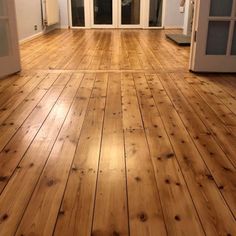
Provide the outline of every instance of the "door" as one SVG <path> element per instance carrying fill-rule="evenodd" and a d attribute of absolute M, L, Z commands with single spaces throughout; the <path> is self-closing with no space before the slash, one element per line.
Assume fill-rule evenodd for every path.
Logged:
<path fill-rule="evenodd" d="M 190 69 L 196 72 L 236 72 L 236 0 L 197 0 L 195 4 L 195 9 L 193 29 L 193 33 L 191 50 Z"/>
<path fill-rule="evenodd" d="M 163 24 L 163 17 L 164 19 L 163 9 L 165 6 L 165 0 L 87 0 L 69 0 L 69 5 L 70 27 L 75 28 L 161 28 Z"/>
<path fill-rule="evenodd" d="M 147 0 L 148 8 L 148 25 L 146 26 L 151 27 L 157 27 L 161 28 L 163 25 L 163 11 L 164 1 L 162 0 L 149 0 L 148 2 Z"/>
<path fill-rule="evenodd" d="M 117 4 L 116 6 L 117 0 L 92 0 L 91 3 L 92 8 L 91 6 L 92 14 L 91 12 L 92 18 L 92 27 L 95 28 L 115 28 L 117 24 Z"/>
<path fill-rule="evenodd" d="M 141 9 L 144 9 L 142 5 L 141 4 L 145 1 L 139 0 L 118 0 L 118 5 L 119 3 L 118 9 L 119 23 L 119 27 L 122 28 L 142 28 L 142 20 Z"/>
<path fill-rule="evenodd" d="M 15 7 L 14 0 L 0 0 L 0 77 L 1 77 L 18 72 L 21 68 L 20 67 L 20 61 L 19 52 L 18 39 L 16 23 Z"/>

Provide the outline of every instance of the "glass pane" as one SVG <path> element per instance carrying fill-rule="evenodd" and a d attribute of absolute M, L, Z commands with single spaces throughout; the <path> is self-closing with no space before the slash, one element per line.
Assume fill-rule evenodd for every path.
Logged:
<path fill-rule="evenodd" d="M 112 0 L 94 0 L 94 24 L 97 24 L 108 25 L 112 24 L 112 6 L 113 8 L 112 4 Z"/>
<path fill-rule="evenodd" d="M 162 25 L 162 8 L 163 0 L 150 0 L 150 4 L 149 19 L 149 25 L 150 27 L 154 27 L 156 26 L 161 27 Z"/>
<path fill-rule="evenodd" d="M 226 55 L 229 31 L 230 22 L 228 21 L 210 21 L 209 23 L 208 34 L 207 45 L 206 54 L 209 55 Z"/>
<path fill-rule="evenodd" d="M 4 5 L 4 1 L 6 0 L 0 0 L 0 16 L 4 16 L 5 12 L 5 11 L 4 8 L 5 10 Z"/>
<path fill-rule="evenodd" d="M 140 24 L 140 0 L 122 0 L 121 5 L 122 3 L 122 24 L 127 24 L 136 25 Z"/>
<path fill-rule="evenodd" d="M 84 5 L 84 0 L 71 0 L 72 14 L 72 24 L 73 26 L 77 26 L 82 27 L 80 26 L 85 26 L 85 22 Z"/>
<path fill-rule="evenodd" d="M 234 34 L 233 38 L 232 47 L 231 53 L 232 55 L 236 55 L 236 21 L 235 23 Z"/>
<path fill-rule="evenodd" d="M 210 16 L 231 16 L 232 10 L 232 8 L 233 0 L 211 0 L 210 12 Z"/>
<path fill-rule="evenodd" d="M 8 22 L 5 20 L 0 20 L 0 57 L 8 56 L 9 55 L 9 51 L 8 36 Z"/>

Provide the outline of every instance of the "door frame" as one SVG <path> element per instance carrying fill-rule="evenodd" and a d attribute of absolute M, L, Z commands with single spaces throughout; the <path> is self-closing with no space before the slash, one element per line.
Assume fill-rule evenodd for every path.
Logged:
<path fill-rule="evenodd" d="M 113 25 L 94 25 L 93 8 L 93 0 L 84 0 L 85 16 L 85 26 L 73 26 L 72 21 L 72 15 L 71 0 L 68 0 L 68 9 L 69 27 L 73 29 L 78 29 L 105 28 L 103 29 L 110 28 L 130 29 L 134 28 L 139 29 L 163 29 L 164 27 L 165 21 L 164 23 L 165 18 L 166 0 L 163 0 L 162 11 L 162 26 L 158 27 L 160 26 L 149 27 L 149 22 L 150 4 L 150 0 L 141 0 L 140 15 L 140 24 L 138 25 L 122 25 L 121 22 L 121 0 L 113 0 L 114 7 L 116 4 L 116 8 L 119 10 L 115 11 L 113 6 Z"/>

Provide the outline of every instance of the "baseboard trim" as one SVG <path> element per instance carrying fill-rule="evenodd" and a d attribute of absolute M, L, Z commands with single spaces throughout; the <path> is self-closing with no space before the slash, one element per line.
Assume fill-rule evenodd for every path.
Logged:
<path fill-rule="evenodd" d="M 45 33 L 42 31 L 38 33 L 23 39 L 19 41 L 20 45 L 21 45 L 34 39 L 39 37 L 43 35 Z"/>
<path fill-rule="evenodd" d="M 20 46 L 21 45 L 32 40 L 37 38 L 50 32 L 59 28 L 53 28 L 49 29 L 51 28 L 44 30 L 38 33 L 23 39 L 19 41 Z"/>

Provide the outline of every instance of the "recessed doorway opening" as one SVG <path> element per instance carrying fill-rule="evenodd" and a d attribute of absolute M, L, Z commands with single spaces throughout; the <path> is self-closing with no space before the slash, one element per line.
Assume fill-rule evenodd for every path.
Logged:
<path fill-rule="evenodd" d="M 163 9 L 165 5 L 165 0 L 111 0 L 92 0 L 88 1 L 82 0 L 69 0 L 69 4 L 70 26 L 72 28 L 134 28 L 162 28 L 163 24 Z"/>

